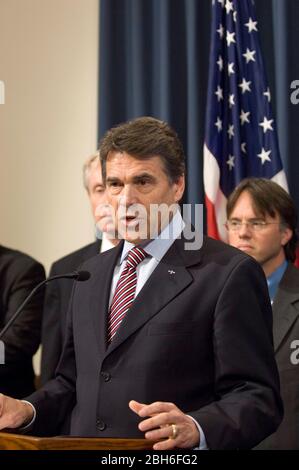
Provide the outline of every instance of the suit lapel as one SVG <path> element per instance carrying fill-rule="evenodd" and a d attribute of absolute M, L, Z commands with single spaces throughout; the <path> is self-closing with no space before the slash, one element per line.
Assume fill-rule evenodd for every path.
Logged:
<path fill-rule="evenodd" d="M 120 326 L 112 342 L 107 350 L 107 355 L 113 351 L 136 331 L 146 323 L 174 298 L 193 282 L 193 278 L 186 268 L 191 265 L 199 263 L 201 256 L 201 252 L 184 252 L 182 247 L 185 240 L 176 240 L 156 268 L 137 296 L 133 304 Z M 161 288 L 162 285 L 168 287 L 166 288 Z"/>
<path fill-rule="evenodd" d="M 101 358 L 105 353 L 107 345 L 107 339 L 106 335 L 107 331 L 107 322 L 109 303 L 111 284 L 115 266 L 121 252 L 124 243 L 120 243 L 117 247 L 102 254 L 98 258 L 98 264 L 93 275 L 93 283 L 90 290 L 91 293 L 90 298 L 90 310 L 92 313 L 94 327 L 94 331 L 96 338 L 96 342 L 99 348 Z"/>
<path fill-rule="evenodd" d="M 291 264 L 287 269 L 279 285 L 278 291 L 273 302 L 273 336 L 275 353 L 277 351 L 284 338 L 298 317 L 298 309 L 295 308 L 294 303 L 299 302 L 299 272 Z"/>

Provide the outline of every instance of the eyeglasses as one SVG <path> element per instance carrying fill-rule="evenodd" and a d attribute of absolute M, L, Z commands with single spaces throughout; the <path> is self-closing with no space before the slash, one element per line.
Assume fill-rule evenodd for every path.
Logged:
<path fill-rule="evenodd" d="M 263 230 L 269 225 L 280 224 L 280 222 L 268 222 L 261 220 L 250 220 L 246 222 L 242 222 L 238 220 L 227 220 L 225 226 L 228 231 L 236 232 L 240 231 L 242 226 L 244 225 L 248 226 L 251 230 L 255 232 L 259 232 Z"/>

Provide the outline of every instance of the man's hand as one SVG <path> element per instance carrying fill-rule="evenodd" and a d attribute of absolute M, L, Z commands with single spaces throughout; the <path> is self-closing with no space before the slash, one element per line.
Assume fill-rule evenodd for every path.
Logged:
<path fill-rule="evenodd" d="M 186 415 L 173 403 L 157 402 L 147 405 L 131 400 L 129 403 L 129 408 L 142 418 L 147 418 L 140 422 L 139 429 L 145 433 L 145 438 L 154 441 L 161 441 L 154 444 L 153 450 L 169 450 L 175 448 L 192 448 L 198 446 L 200 439 L 199 432 L 196 425 L 192 419 Z"/>
<path fill-rule="evenodd" d="M 29 423 L 32 419 L 34 413 L 32 407 L 28 404 L 16 399 L 0 394 L 0 430 L 7 428 L 12 428 L 12 429 L 21 427 Z"/>

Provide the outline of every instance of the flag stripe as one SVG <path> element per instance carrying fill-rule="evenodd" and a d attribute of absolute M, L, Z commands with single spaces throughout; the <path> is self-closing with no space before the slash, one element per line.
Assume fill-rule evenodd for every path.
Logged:
<path fill-rule="evenodd" d="M 227 197 L 243 178 L 252 176 L 273 179 L 287 190 L 287 183 L 280 156 L 275 122 L 272 111 L 271 97 L 266 77 L 258 36 L 258 27 L 253 0 L 212 1 L 212 10 L 211 46 L 206 117 L 206 130 L 204 150 L 204 181 L 207 209 L 208 234 L 217 238 L 226 239 L 226 232 L 224 228 Z"/>

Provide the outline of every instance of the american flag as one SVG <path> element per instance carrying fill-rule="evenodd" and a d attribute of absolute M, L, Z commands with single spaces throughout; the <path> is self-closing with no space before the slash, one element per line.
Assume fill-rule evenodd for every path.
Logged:
<path fill-rule="evenodd" d="M 206 121 L 206 132 L 204 150 L 204 182 L 207 213 L 208 234 L 215 238 L 226 240 L 226 232 L 224 226 L 226 218 L 225 212 L 227 197 L 243 178 L 252 176 L 272 179 L 287 190 L 287 183 L 280 156 L 276 128 L 272 112 L 270 91 L 267 82 L 258 37 L 258 29 L 253 0 L 212 0 L 212 31 Z"/>

